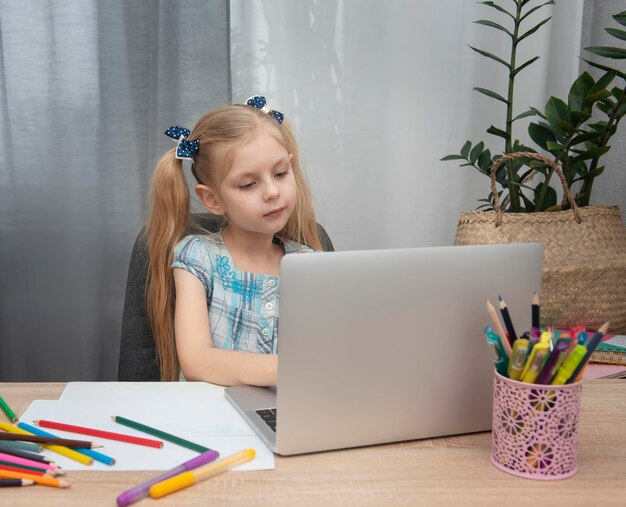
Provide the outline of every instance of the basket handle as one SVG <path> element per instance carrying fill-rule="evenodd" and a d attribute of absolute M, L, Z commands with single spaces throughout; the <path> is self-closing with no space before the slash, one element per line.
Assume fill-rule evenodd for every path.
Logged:
<path fill-rule="evenodd" d="M 491 188 L 494 198 L 494 202 L 496 214 L 496 227 L 502 224 L 501 223 L 503 210 L 501 209 L 499 196 L 496 187 L 496 175 L 497 169 L 502 163 L 515 158 L 530 158 L 542 161 L 546 163 L 556 172 L 560 179 L 563 188 L 564 194 L 570 205 L 577 223 L 581 223 L 579 209 L 570 191 L 569 186 L 561 169 L 557 163 L 545 156 L 534 152 L 514 152 L 502 156 L 494 161 L 490 169 L 491 173 Z"/>

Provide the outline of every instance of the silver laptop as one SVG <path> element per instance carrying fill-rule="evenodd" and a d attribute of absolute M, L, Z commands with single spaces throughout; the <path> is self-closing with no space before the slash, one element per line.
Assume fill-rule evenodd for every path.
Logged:
<path fill-rule="evenodd" d="M 544 247 L 538 244 L 508 244 L 295 254 L 285 256 L 281 262 L 278 380 L 278 388 L 239 386 L 226 388 L 227 397 L 275 453 L 286 455 L 490 430 L 493 362 L 482 330 L 489 320 L 485 305 L 486 297 L 496 305 L 499 293 L 507 303 L 518 335 L 531 328 L 531 295 L 540 289 Z"/>

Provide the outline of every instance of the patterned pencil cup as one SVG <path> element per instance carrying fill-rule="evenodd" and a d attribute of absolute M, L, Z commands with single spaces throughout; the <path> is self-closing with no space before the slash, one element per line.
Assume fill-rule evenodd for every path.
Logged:
<path fill-rule="evenodd" d="M 523 383 L 506 378 L 495 372 L 493 396 L 492 445 L 491 461 L 494 466 L 506 472 L 519 477 L 543 480 L 552 480 L 563 479 L 573 476 L 577 470 L 577 458 L 578 431 L 582 386 L 581 382 L 563 385 L 542 385 Z"/>

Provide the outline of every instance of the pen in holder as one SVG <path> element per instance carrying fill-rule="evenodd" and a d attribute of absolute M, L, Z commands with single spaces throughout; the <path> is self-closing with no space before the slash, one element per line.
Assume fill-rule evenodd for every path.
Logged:
<path fill-rule="evenodd" d="M 573 476 L 577 469 L 577 453 L 578 431 L 582 385 L 580 381 L 571 384 L 559 385 L 542 385 L 519 382 L 502 376 L 494 371 L 492 451 L 491 461 L 494 466 L 515 476 L 533 479 L 546 480 L 564 479 Z"/>

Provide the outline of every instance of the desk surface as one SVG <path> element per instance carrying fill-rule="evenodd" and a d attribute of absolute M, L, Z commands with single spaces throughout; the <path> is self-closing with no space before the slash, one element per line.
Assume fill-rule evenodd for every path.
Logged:
<path fill-rule="evenodd" d="M 625 506 L 626 462 L 626 380 L 595 380 L 584 383 L 579 436 L 578 473 L 572 478 L 560 481 L 537 481 L 517 478 L 498 470 L 489 462 L 491 433 L 483 433 L 297 456 L 276 458 L 276 469 L 272 471 L 228 472 L 159 500 L 145 499 L 135 504 L 139 507 L 200 506 L 239 504 L 249 507 L 262 505 L 281 506 L 371 505 L 392 506 L 469 506 L 473 505 L 507 507 L 541 505 L 586 506 Z M 0 494 L 0 506 L 22 507 L 45 506 L 116 506 L 115 498 L 122 491 L 154 476 L 154 472 L 72 472 L 67 477 L 72 487 L 64 490 L 40 486 L 24 488 L 3 488 Z M 0 385 L 2 395 L 19 416 L 33 399 L 57 399 L 64 388 L 64 383 L 16 383 Z"/>

